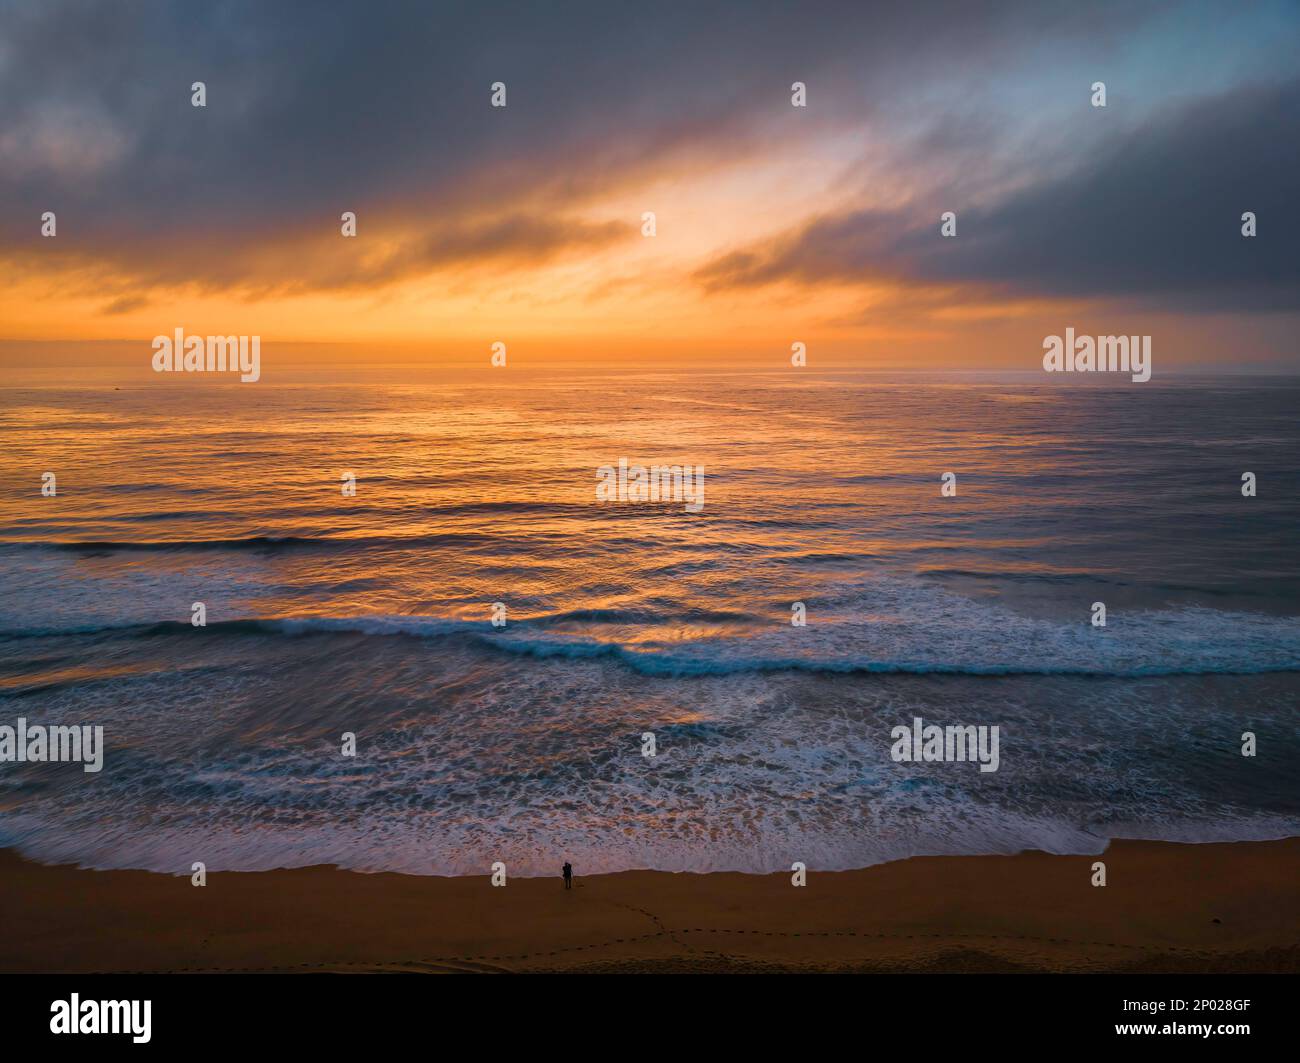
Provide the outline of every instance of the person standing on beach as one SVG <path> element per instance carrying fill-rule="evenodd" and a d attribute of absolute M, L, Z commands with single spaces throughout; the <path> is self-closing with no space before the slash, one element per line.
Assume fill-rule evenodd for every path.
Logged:
<path fill-rule="evenodd" d="M 566 861 L 563 866 L 562 870 L 564 882 L 564 888 L 567 890 L 572 888 L 572 867 L 570 863 Z"/>

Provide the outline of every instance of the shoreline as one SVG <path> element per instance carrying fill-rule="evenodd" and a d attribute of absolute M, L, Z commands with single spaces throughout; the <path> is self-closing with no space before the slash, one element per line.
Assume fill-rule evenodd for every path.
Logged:
<path fill-rule="evenodd" d="M 555 878 L 512 878 L 504 889 L 491 887 L 488 875 L 460 878 L 349 871 L 327 866 L 257 872 L 209 872 L 206 887 L 193 887 L 188 876 L 142 871 L 101 871 L 33 863 L 11 850 L 0 850 L 0 889 L 9 928 L 0 938 L 0 971 L 35 973 L 214 971 L 496 972 L 1059 971 L 1300 972 L 1300 837 L 1277 841 L 1195 843 L 1115 841 L 1099 856 L 1056 856 L 1033 850 L 1009 856 L 920 856 L 855 871 L 808 871 L 807 887 L 794 888 L 788 874 L 633 872 L 577 877 L 570 892 Z M 1091 886 L 1092 863 L 1106 863 L 1107 886 Z"/>

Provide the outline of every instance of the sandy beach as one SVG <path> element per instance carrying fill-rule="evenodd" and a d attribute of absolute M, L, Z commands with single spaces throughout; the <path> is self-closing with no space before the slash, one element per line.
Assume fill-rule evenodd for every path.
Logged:
<path fill-rule="evenodd" d="M 1105 853 L 1108 886 L 1090 885 L 1092 857 L 1024 853 L 1012 856 L 921 857 L 845 873 L 809 872 L 807 887 L 794 888 L 788 875 L 629 873 L 577 878 L 570 893 L 555 879 L 511 879 L 505 888 L 492 888 L 488 879 L 354 873 L 327 866 L 253 873 L 211 873 L 201 889 L 184 876 L 43 866 L 0 851 L 0 885 L 7 926 L 0 938 L 0 969 L 9 972 L 197 972 L 202 971 L 405 972 L 1144 971 L 1300 971 L 1300 838 L 1266 843 L 1196 844 L 1116 842 Z"/>

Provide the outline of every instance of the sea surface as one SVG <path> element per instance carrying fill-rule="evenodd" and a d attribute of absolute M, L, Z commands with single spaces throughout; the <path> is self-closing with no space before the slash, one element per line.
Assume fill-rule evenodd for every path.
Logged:
<path fill-rule="evenodd" d="M 679 871 L 855 868 L 920 853 L 1100 852 L 1111 838 L 1260 839 L 1300 834 L 1300 381 L 1244 377 L 1066 387 L 1027 376 L 777 371 L 322 371 L 240 385 L 200 377 L 163 384 L 53 370 L 0 379 L 0 723 L 103 725 L 107 749 L 100 774 L 65 764 L 0 764 L 0 842 L 40 860 L 185 873 L 199 859 L 212 871 L 320 864 L 443 875 L 486 875 L 499 859 L 518 876 L 647 868 Z M 999 726 L 999 770 L 968 763 L 894 763 L 891 728 L 925 723 Z M 596 501 L 598 467 L 630 463 L 704 465 L 705 505 Z M 1242 497 L 1244 471 L 1258 476 L 1258 496 Z M 1243 732 L 1257 734 L 1257 756 L 1241 756 Z M 41 496 L 42 473 L 56 473 L 57 496 Z M 340 755 L 344 732 L 356 734 L 356 757 Z M 956 473 L 956 496 L 940 494 L 945 472 Z M 1106 604 L 1106 627 L 1092 626 L 1094 602 Z M 805 605 L 807 626 L 791 625 L 793 603 Z"/>

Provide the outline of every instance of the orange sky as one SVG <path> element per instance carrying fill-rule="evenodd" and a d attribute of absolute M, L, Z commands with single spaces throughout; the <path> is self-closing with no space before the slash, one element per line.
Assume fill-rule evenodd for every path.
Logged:
<path fill-rule="evenodd" d="M 552 51 L 529 50 L 522 14 L 508 43 L 472 16 L 453 24 L 406 13 L 398 35 L 377 11 L 286 29 L 253 5 L 230 27 L 196 10 L 172 26 L 123 17 L 81 40 L 53 14 L 31 13 L 0 50 L 0 85 L 11 110 L 0 144 L 0 342 L 0 358 L 22 362 L 22 341 L 122 341 L 148 353 L 151 336 L 173 332 L 260 335 L 267 357 L 316 342 L 476 364 L 502 341 L 513 359 L 611 364 L 721 358 L 784 365 L 794 342 L 806 343 L 810 365 L 1036 368 L 1046 334 L 1151 334 L 1156 366 L 1296 366 L 1296 299 L 1285 157 L 1300 91 L 1287 57 L 1298 28 L 1284 7 L 1265 4 L 1231 31 L 1208 21 L 1116 8 L 1110 30 L 1064 11 L 1038 25 L 954 7 L 941 19 L 844 7 L 832 19 L 774 15 L 740 31 L 724 12 L 662 13 L 651 26 L 589 19 L 573 34 L 539 12 L 533 31 Z M 1237 233 L 1239 208 L 1259 210 L 1262 230 L 1253 242 Z M 1103 73 L 1115 87 L 1107 108 L 1090 106 L 1089 86 Z M 487 88 L 498 75 L 512 86 L 509 107 L 492 109 Z M 205 107 L 193 107 L 188 87 L 200 67 L 209 81 Z M 340 235 L 340 213 L 357 212 L 358 235 Z M 806 84 L 807 107 L 791 106 L 795 73 Z M 944 210 L 959 216 L 954 239 L 939 233 Z M 44 211 L 57 214 L 57 236 L 39 235 Z M 645 211 L 656 214 L 656 235 L 641 235 Z"/>

